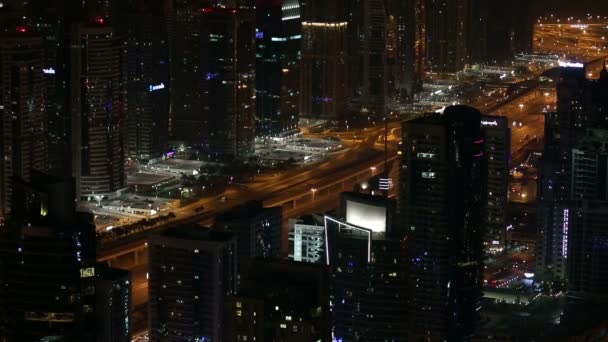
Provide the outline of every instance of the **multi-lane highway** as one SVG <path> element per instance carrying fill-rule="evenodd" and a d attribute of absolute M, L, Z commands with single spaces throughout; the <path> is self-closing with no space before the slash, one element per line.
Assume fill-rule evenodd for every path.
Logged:
<path fill-rule="evenodd" d="M 564 20 L 542 19 L 535 25 L 534 32 L 534 44 L 535 52 L 556 54 L 570 58 L 585 60 L 597 58 L 606 55 L 608 43 L 608 30 L 606 22 L 582 22 L 578 20 Z"/>
<path fill-rule="evenodd" d="M 251 200 L 258 200 L 275 203 L 285 196 L 293 196 L 295 192 L 305 195 L 315 188 L 322 188 L 324 184 L 336 182 L 340 177 L 347 178 L 349 174 L 363 171 L 382 163 L 384 156 L 383 147 L 376 145 L 377 137 L 383 133 L 383 127 L 367 128 L 358 134 L 365 138 L 355 142 L 347 143 L 345 151 L 331 155 L 325 162 L 293 170 L 280 174 L 272 174 L 262 175 L 253 182 L 245 186 L 238 186 L 232 187 L 222 194 L 211 198 L 206 198 L 184 207 L 174 210 L 177 218 L 164 224 L 148 230 L 110 241 L 105 242 L 98 250 L 98 256 L 100 260 L 107 260 L 111 256 L 119 254 L 121 250 L 129 249 L 137 245 L 143 245 L 149 234 L 162 229 L 167 226 L 181 223 L 206 221 L 219 213 Z M 395 144 L 391 144 L 391 154 L 395 154 Z M 202 212 L 195 210 L 202 207 Z"/>

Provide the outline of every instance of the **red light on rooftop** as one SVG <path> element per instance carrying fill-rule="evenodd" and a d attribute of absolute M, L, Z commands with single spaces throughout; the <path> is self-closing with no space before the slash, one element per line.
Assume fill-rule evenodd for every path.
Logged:
<path fill-rule="evenodd" d="M 232 9 L 230 12 L 233 14 L 236 14 L 237 12 L 237 10 L 236 9 Z"/>
<path fill-rule="evenodd" d="M 103 17 L 99 16 L 98 16 L 94 18 L 95 23 L 102 25 L 100 24 L 104 24 L 105 20 Z"/>
<path fill-rule="evenodd" d="M 204 13 L 209 13 L 213 12 L 213 8 L 204 8 L 200 11 Z"/>
<path fill-rule="evenodd" d="M 16 29 L 17 32 L 21 33 L 25 33 L 29 31 L 29 28 L 26 26 L 18 26 Z"/>

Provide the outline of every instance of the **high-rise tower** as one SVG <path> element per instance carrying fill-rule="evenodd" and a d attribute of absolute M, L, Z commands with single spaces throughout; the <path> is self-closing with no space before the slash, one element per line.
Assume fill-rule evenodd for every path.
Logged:
<path fill-rule="evenodd" d="M 337 1 L 331 2 L 314 0 L 306 3 L 302 10 L 302 54 L 300 96 L 300 108 L 302 117 L 333 121 L 337 120 L 345 113 L 348 93 L 348 87 L 347 28 L 348 24 L 345 19 L 343 1 Z"/>
<path fill-rule="evenodd" d="M 12 27 L 10 33 L 3 33 L 0 40 L 0 161 L 0 217 L 4 217 L 10 213 L 14 179 L 30 180 L 32 171 L 36 170 L 45 171 L 48 166 L 47 133 L 45 83 L 45 73 L 51 73 L 55 71 L 44 67 L 43 41 L 41 37 L 31 32 L 31 28 L 27 26 Z"/>
<path fill-rule="evenodd" d="M 377 120 L 385 117 L 387 106 L 387 90 L 388 86 L 387 69 L 387 7 L 384 0 L 357 0 L 350 3 L 351 16 L 348 21 L 349 27 L 349 44 L 350 72 L 351 91 L 350 96 L 352 109 L 361 116 Z"/>
<path fill-rule="evenodd" d="M 126 113 L 127 109 L 125 63 L 123 40 L 115 35 L 112 29 L 103 17 L 97 17 L 88 23 L 74 23 L 71 30 L 70 87 L 71 138 L 72 158 L 72 172 L 77 181 L 79 196 L 103 196 L 110 195 L 126 186 L 125 161 Z"/>
<path fill-rule="evenodd" d="M 267 0 L 259 0 L 256 4 L 256 74 L 264 77 L 256 77 L 256 86 L 257 136 L 266 137 L 276 137 L 285 136 L 296 131 L 299 115 L 299 79 L 302 39 L 302 31 L 300 5 L 298 0 L 273 1 Z"/>
<path fill-rule="evenodd" d="M 478 111 L 468 106 L 447 107 L 444 114 L 433 114 L 404 123 L 399 206 L 402 227 L 407 235 L 408 253 L 408 301 L 409 329 L 411 339 L 450 340 L 464 340 L 473 333 L 478 317 L 477 309 L 481 299 L 484 223 L 484 210 L 487 199 L 487 167 L 481 123 L 482 117 Z"/>
<path fill-rule="evenodd" d="M 171 16 L 170 25 L 171 63 L 171 128 L 174 140 L 197 146 L 209 154 L 231 158 L 250 156 L 254 151 L 256 100 L 255 93 L 255 10 L 251 4 L 229 2 L 225 4 L 204 2 L 200 5 L 185 1 L 178 1 Z"/>
<path fill-rule="evenodd" d="M 224 301 L 236 291 L 237 278 L 236 239 L 231 233 L 212 230 L 206 230 L 199 226 L 190 225 L 171 228 L 162 234 L 151 237 L 149 244 L 149 301 L 148 305 L 150 340 L 155 342 L 162 341 L 176 341 L 186 339 L 198 341 L 222 341 L 224 318 Z"/>
<path fill-rule="evenodd" d="M 426 57 L 428 68 L 433 71 L 440 72 L 455 72 L 460 70 L 464 67 L 466 60 L 466 41 L 467 19 L 467 0 L 447 0 L 443 1 L 435 0 L 426 1 Z"/>
<path fill-rule="evenodd" d="M 568 208 L 568 203 L 573 197 L 572 189 L 573 155 L 572 150 L 578 142 L 588 135 L 590 129 L 608 129 L 607 121 L 608 103 L 606 95 L 608 91 L 608 71 L 603 71 L 600 80 L 587 80 L 585 68 L 581 65 L 575 64 L 571 67 L 562 68 L 558 89 L 557 113 L 547 113 L 545 121 L 545 148 L 541 162 L 540 172 L 538 222 L 538 238 L 536 258 L 536 276 L 552 279 L 567 279 L 567 250 L 564 246 L 568 240 L 568 233 L 563 227 L 568 218 L 564 213 Z"/>
<path fill-rule="evenodd" d="M 143 10 L 129 13 L 127 27 L 128 31 L 127 50 L 127 73 L 128 107 L 127 119 L 128 125 L 128 156 L 137 160 L 146 161 L 160 157 L 167 147 L 168 142 L 169 98 L 170 90 L 169 67 L 169 55 L 167 33 L 167 26 L 158 23 L 164 23 L 164 17 L 155 12 Z"/>

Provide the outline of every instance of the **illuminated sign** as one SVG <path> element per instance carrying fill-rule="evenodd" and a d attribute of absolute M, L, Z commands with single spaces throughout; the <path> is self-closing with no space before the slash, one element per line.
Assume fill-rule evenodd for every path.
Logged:
<path fill-rule="evenodd" d="M 55 68 L 54 70 L 51 66 L 51 68 L 43 68 L 42 70 L 44 74 L 54 74 L 56 73 Z"/>
<path fill-rule="evenodd" d="M 582 63 L 571 62 L 565 61 L 559 61 L 558 63 L 560 67 L 573 68 L 584 68 L 584 64 Z"/>
<path fill-rule="evenodd" d="M 565 208 L 563 212 L 562 239 L 562 256 L 565 258 L 563 259 L 567 258 L 568 243 L 569 218 L 569 209 Z"/>
<path fill-rule="evenodd" d="M 498 122 L 496 120 L 492 121 L 482 120 L 481 123 L 482 126 L 498 126 Z"/>
<path fill-rule="evenodd" d="M 346 222 L 357 226 L 369 229 L 374 232 L 386 232 L 386 222 L 387 212 L 385 207 L 372 205 L 364 203 L 347 200 L 346 203 Z"/>
<path fill-rule="evenodd" d="M 260 31 L 257 31 L 255 35 L 257 39 L 263 39 L 264 37 L 264 33 Z"/>
<path fill-rule="evenodd" d="M 149 91 L 154 91 L 164 89 L 165 87 L 164 83 L 161 82 L 160 84 L 156 85 L 150 85 L 149 87 Z"/>
<path fill-rule="evenodd" d="M 534 273 L 526 272 L 525 271 L 524 276 L 529 279 L 534 277 Z"/>

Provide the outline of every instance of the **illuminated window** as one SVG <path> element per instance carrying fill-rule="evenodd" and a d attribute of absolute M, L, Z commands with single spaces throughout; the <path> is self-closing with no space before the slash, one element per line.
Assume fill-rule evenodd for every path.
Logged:
<path fill-rule="evenodd" d="M 80 269 L 80 277 L 83 278 L 91 277 L 95 275 L 95 271 L 93 267 L 89 267 L 89 268 Z"/>
<path fill-rule="evenodd" d="M 419 158 L 430 159 L 434 157 L 436 155 L 432 153 L 417 153 L 417 157 Z"/>
<path fill-rule="evenodd" d="M 435 172 L 422 172 L 422 178 L 429 179 L 434 179 L 435 177 Z"/>

